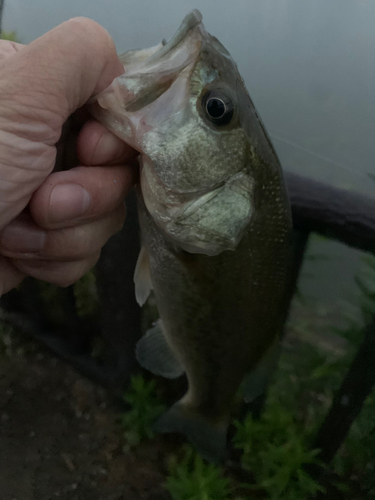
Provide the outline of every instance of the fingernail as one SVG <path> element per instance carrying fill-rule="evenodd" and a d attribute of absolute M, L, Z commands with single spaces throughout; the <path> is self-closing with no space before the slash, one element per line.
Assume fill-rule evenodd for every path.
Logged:
<path fill-rule="evenodd" d="M 53 189 L 50 197 L 49 214 L 49 222 L 61 222 L 71 220 L 79 217 L 85 214 L 91 205 L 91 196 L 84 188 L 77 184 L 59 184 Z"/>
<path fill-rule="evenodd" d="M 30 253 L 42 251 L 45 243 L 46 235 L 44 231 L 40 229 L 28 226 L 26 222 L 20 221 L 14 221 L 4 228 L 0 236 L 0 247 L 8 251 L 20 253 Z"/>

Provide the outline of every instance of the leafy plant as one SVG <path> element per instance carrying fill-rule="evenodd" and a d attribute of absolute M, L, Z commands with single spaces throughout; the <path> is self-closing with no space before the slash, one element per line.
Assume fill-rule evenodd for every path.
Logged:
<path fill-rule="evenodd" d="M 124 395 L 124 401 L 130 405 L 130 409 L 122 415 L 122 424 L 125 429 L 125 437 L 129 446 L 134 446 L 140 443 L 142 439 L 150 439 L 154 437 L 154 433 L 152 425 L 157 417 L 165 410 L 165 406 L 161 404 L 155 392 L 156 386 L 155 381 L 147 381 L 140 375 L 136 375 L 131 378 L 129 391 Z"/>
<path fill-rule="evenodd" d="M 206 463 L 192 448 L 187 446 L 185 449 L 185 455 L 181 462 L 173 462 L 170 467 L 170 474 L 167 480 L 166 487 L 174 500 L 227 500 L 231 491 L 229 479 L 223 477 L 222 469 L 212 464 Z"/>
<path fill-rule="evenodd" d="M 317 458 L 318 450 L 308 450 L 299 428 L 292 417 L 292 413 L 279 404 L 273 404 L 268 406 L 261 420 L 255 421 L 249 414 L 242 423 L 236 422 L 237 432 L 234 439 L 235 446 L 243 450 L 242 464 L 254 474 L 258 485 L 264 488 L 271 500 L 300 500 L 316 493 L 324 490 L 305 470 L 306 465 L 318 463 Z"/>

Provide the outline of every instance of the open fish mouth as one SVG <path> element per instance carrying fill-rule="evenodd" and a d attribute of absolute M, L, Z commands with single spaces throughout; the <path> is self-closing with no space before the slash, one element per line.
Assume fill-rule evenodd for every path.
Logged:
<path fill-rule="evenodd" d="M 151 130 L 155 125 L 172 114 L 176 113 L 184 104 L 188 98 L 188 82 L 191 71 L 199 56 L 202 40 L 203 29 L 201 24 L 202 16 L 199 11 L 193 10 L 185 18 L 174 36 L 167 42 L 163 42 L 151 48 L 137 51 L 131 51 L 120 56 L 125 68 L 124 74 L 114 80 L 111 85 L 96 98 L 91 110 L 92 114 L 132 147 L 142 153 L 142 137 L 145 131 Z M 117 123 L 113 122 L 116 117 Z"/>

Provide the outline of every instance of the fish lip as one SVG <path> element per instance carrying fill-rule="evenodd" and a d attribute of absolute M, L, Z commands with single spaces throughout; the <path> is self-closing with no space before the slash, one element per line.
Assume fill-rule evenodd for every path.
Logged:
<path fill-rule="evenodd" d="M 115 134 L 142 154 L 142 145 L 138 136 L 138 126 L 142 121 L 145 110 L 154 103 L 170 89 L 183 72 L 191 72 L 199 55 L 205 32 L 202 22 L 202 15 L 198 10 L 194 10 L 186 16 L 178 29 L 171 39 L 148 57 L 132 63 L 128 66 L 124 65 L 124 73 L 115 79 L 109 87 L 88 101 L 93 115 L 108 126 Z M 143 79 L 143 84 L 134 91 L 137 86 L 137 79 Z M 120 127 L 120 123 L 124 124 L 125 133 Z M 117 123 L 112 123 L 115 116 Z"/>
<path fill-rule="evenodd" d="M 153 63 L 158 61 L 167 55 L 183 41 L 187 37 L 188 33 L 200 24 L 201 24 L 203 17 L 199 10 L 195 9 L 186 15 L 178 29 L 171 39 L 164 44 L 161 48 L 147 59 L 147 63 Z"/>
<path fill-rule="evenodd" d="M 124 77 L 129 79 L 138 78 L 140 74 L 145 78 L 150 77 L 151 81 L 135 99 L 127 103 L 124 102 L 124 110 L 131 113 L 146 106 L 141 104 L 149 96 L 151 102 L 155 101 L 161 95 L 169 89 L 179 75 L 195 61 L 196 57 L 199 52 L 202 41 L 202 34 L 203 24 L 201 29 L 196 30 L 202 22 L 202 15 L 197 9 L 193 9 L 184 19 L 176 32 L 168 42 L 164 40 L 162 45 L 159 49 L 138 65 L 135 65 L 128 71 L 125 65 Z M 155 67 L 159 65 L 163 65 L 164 61 L 169 59 L 175 63 L 161 70 Z M 199 33 L 197 42 L 199 48 L 194 48 L 194 43 L 193 39 L 197 37 L 197 34 L 189 34 L 195 30 Z M 187 52 L 183 57 L 183 60 L 179 60 L 178 54 L 185 54 L 184 46 L 189 48 Z M 177 61 L 173 59 L 177 57 Z"/>

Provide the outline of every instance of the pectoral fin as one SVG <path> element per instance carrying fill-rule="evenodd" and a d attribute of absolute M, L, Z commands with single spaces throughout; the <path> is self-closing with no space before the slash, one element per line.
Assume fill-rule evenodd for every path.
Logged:
<path fill-rule="evenodd" d="M 135 291 L 136 299 L 139 305 L 142 306 L 144 305 L 152 289 L 152 285 L 150 272 L 150 268 L 149 257 L 147 251 L 144 246 L 142 246 L 137 262 L 134 275 Z"/>
<path fill-rule="evenodd" d="M 166 378 L 176 378 L 182 375 L 185 371 L 183 366 L 176 358 L 171 348 L 168 344 L 162 329 L 162 324 L 160 319 L 155 324 L 140 340 L 137 344 L 136 351 L 136 356 L 138 361 L 142 366 L 156 375 L 162 376 Z"/>
<path fill-rule="evenodd" d="M 241 391 L 246 402 L 250 402 L 254 400 L 265 392 L 271 376 L 276 367 L 278 362 L 280 349 L 279 336 L 278 336 L 268 349 L 263 357 L 252 371 L 245 376 L 241 386 Z"/>

